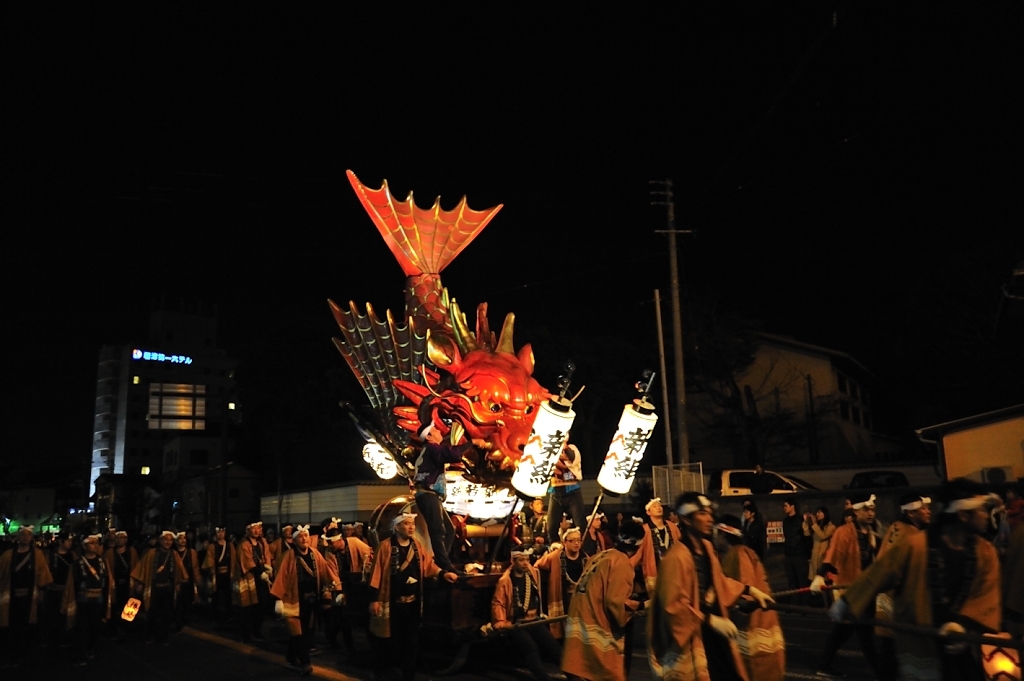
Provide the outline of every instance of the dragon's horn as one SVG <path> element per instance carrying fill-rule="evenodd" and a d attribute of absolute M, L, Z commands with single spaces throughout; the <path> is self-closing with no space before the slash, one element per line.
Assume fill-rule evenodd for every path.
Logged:
<path fill-rule="evenodd" d="M 474 350 L 478 349 L 477 343 L 469 329 L 465 316 L 461 311 L 457 303 L 456 299 L 452 298 L 449 308 L 449 312 L 452 328 L 454 332 L 454 337 L 460 351 L 465 355 Z"/>
<path fill-rule="evenodd" d="M 514 313 L 509 312 L 505 318 L 495 351 L 498 352 L 505 352 L 511 354 L 515 354 L 513 343 L 514 324 L 515 318 Z"/>
<path fill-rule="evenodd" d="M 490 349 L 494 347 L 495 343 L 492 332 L 490 330 L 487 314 L 488 305 L 485 301 L 478 305 L 476 315 L 476 336 L 478 345 Z"/>

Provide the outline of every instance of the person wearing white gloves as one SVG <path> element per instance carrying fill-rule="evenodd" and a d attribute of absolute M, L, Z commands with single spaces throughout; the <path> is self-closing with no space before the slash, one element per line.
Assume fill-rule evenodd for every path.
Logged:
<path fill-rule="evenodd" d="M 288 644 L 286 659 L 289 665 L 299 669 L 303 676 L 311 675 L 310 649 L 320 600 L 325 596 L 330 599 L 332 591 L 338 586 L 338 577 L 332 565 L 310 543 L 309 525 L 299 525 L 294 529 L 293 538 L 294 550 L 286 551 L 280 565 L 280 570 L 269 593 L 276 598 L 275 612 L 286 621 L 291 635 Z"/>
<path fill-rule="evenodd" d="M 270 583 L 273 576 L 272 560 L 268 544 L 262 534 L 262 521 L 256 521 L 246 526 L 246 536 L 239 541 L 237 551 L 238 564 L 235 568 L 234 581 L 238 584 L 235 588 L 239 596 L 239 603 L 245 614 L 242 624 L 242 642 L 253 640 L 259 642 L 266 641 L 261 632 L 263 619 L 273 606 L 269 593 Z"/>
<path fill-rule="evenodd" d="M 729 618 L 728 609 L 745 596 L 755 599 L 762 608 L 775 600 L 761 590 L 725 576 L 710 541 L 714 522 L 713 505 L 705 496 L 697 493 L 685 493 L 676 500 L 676 510 L 681 522 L 682 537 L 666 553 L 659 566 L 656 588 L 648 607 L 648 658 L 655 676 L 661 678 L 708 678 L 714 681 L 738 679 L 750 680 L 736 641 L 739 631 Z"/>
<path fill-rule="evenodd" d="M 964 479 L 957 479 L 945 484 L 939 496 L 944 509 L 938 520 L 926 529 L 904 539 L 887 550 L 833 605 L 829 615 L 836 621 L 873 614 L 877 594 L 894 588 L 893 619 L 898 622 L 937 628 L 938 639 L 894 632 L 900 680 L 972 681 L 983 678 L 977 645 L 946 639 L 948 635 L 970 631 L 979 633 L 1000 630 L 1000 566 L 995 548 L 984 536 L 1000 503 L 997 497 L 987 494 L 980 484 Z"/>
<path fill-rule="evenodd" d="M 835 580 L 845 585 L 853 584 L 872 563 L 877 551 L 877 541 L 868 524 L 873 515 L 869 513 L 875 507 L 875 496 L 864 493 L 852 492 L 849 497 L 852 509 L 856 514 L 856 522 L 838 527 L 830 540 L 821 568 L 810 584 L 810 592 L 820 593 L 826 582 L 826 576 L 833 576 Z M 843 622 L 835 624 L 824 645 L 817 669 L 817 676 L 836 678 L 843 675 L 832 668 L 832 663 L 839 650 L 852 635 L 857 635 L 864 656 L 876 677 L 884 677 L 875 645 L 873 626 Z M 836 599 L 841 598 L 842 592 L 836 589 L 833 593 Z"/>

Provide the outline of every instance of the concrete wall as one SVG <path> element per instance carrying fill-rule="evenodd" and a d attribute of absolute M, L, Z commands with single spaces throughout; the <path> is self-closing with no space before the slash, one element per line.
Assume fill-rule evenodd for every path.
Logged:
<path fill-rule="evenodd" d="M 285 493 L 281 495 L 263 495 L 260 499 L 260 517 L 265 524 L 275 525 L 281 522 L 318 523 L 325 518 L 336 517 L 346 521 L 367 521 L 375 508 L 397 496 L 408 493 L 408 486 L 404 484 L 387 485 L 367 484 Z"/>

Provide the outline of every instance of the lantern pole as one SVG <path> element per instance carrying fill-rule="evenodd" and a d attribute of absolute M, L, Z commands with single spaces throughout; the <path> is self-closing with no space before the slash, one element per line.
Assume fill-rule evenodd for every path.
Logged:
<path fill-rule="evenodd" d="M 506 518 L 504 527 L 502 532 L 499 536 L 492 551 L 484 570 L 484 574 L 490 574 L 492 566 L 502 545 L 507 534 L 509 534 L 511 522 L 514 516 L 518 511 L 520 505 L 524 503 L 523 499 L 519 498 L 513 505 L 511 512 Z"/>
<path fill-rule="evenodd" d="M 592 525 L 593 520 L 596 516 L 605 493 L 605 489 L 601 488 L 598 496 L 595 502 L 594 508 L 588 519 L 587 525 L 584 533 L 583 534 L 584 541 L 588 535 L 589 537 L 589 531 Z"/>

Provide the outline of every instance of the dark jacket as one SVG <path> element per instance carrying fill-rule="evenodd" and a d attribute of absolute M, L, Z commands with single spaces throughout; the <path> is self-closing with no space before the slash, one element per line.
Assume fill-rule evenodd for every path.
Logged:
<path fill-rule="evenodd" d="M 784 550 L 784 555 L 796 557 L 809 557 L 810 553 L 809 547 L 803 532 L 802 517 L 797 514 L 783 518 Z"/>
<path fill-rule="evenodd" d="M 762 559 L 766 548 L 766 527 L 759 515 L 755 515 L 753 519 L 744 529 L 744 534 L 743 538 L 744 544 L 755 552 Z"/>

